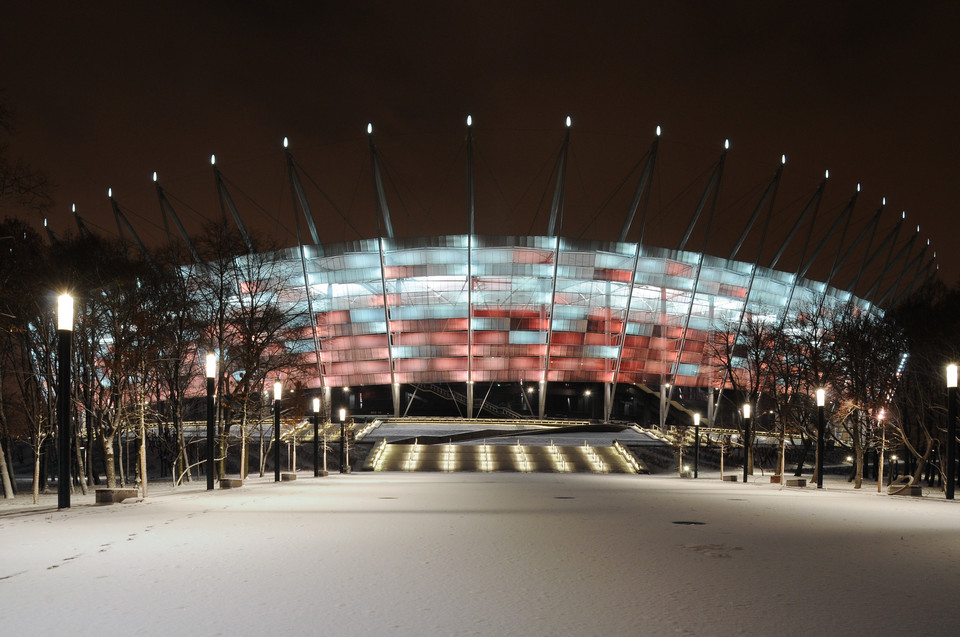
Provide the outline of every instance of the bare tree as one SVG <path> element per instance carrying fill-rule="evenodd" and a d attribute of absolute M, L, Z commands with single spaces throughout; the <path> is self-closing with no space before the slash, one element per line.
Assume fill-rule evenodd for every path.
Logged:
<path fill-rule="evenodd" d="M 776 327 L 748 315 L 738 331 L 735 323 L 728 324 L 718 333 L 730 336 L 720 338 L 712 343 L 712 357 L 724 371 L 722 375 L 733 392 L 751 403 L 755 407 L 754 424 L 767 400 L 764 396 L 768 389 L 773 389 L 774 379 L 770 372 L 771 361 L 775 357 L 779 341 Z M 752 475 L 754 471 L 754 450 L 752 444 L 743 450 L 748 472 Z M 737 408 L 736 424 L 743 431 L 742 412 Z"/>
<path fill-rule="evenodd" d="M 7 335 L 24 328 L 23 318 L 9 310 L 23 299 L 24 283 L 43 270 L 44 259 L 38 238 L 28 225 L 19 220 L 5 219 L 0 228 L 0 241 L 9 242 L 3 247 L 9 247 L 0 263 L 0 301 L 5 309 L 0 311 L 0 326 Z M 35 213 L 46 209 L 51 205 L 54 185 L 44 174 L 21 159 L 11 156 L 7 137 L 14 133 L 14 116 L 3 102 L 0 90 L 0 210 L 18 213 L 25 210 Z M 4 380 L 18 378 L 8 370 L 0 370 L 0 424 L 7 447 L 0 440 L 0 470 L 5 498 L 12 498 L 16 489 L 11 467 L 7 461 L 11 432 L 3 402 L 18 391 L 13 385 L 7 386 Z M 3 356 L 6 365 L 12 364 L 16 357 Z M 5 348 L 10 353 L 24 351 L 19 347 Z M 26 335 L 20 334 L 11 340 L 21 341 Z M 32 262 L 23 258 L 29 254 L 36 258 Z"/>
<path fill-rule="evenodd" d="M 288 281 L 296 263 L 281 252 L 271 251 L 262 239 L 257 241 L 261 252 L 247 253 L 246 246 L 230 233 L 225 223 L 210 226 L 198 243 L 206 262 L 196 268 L 194 280 L 201 308 L 200 313 L 205 319 L 205 339 L 220 355 L 222 363 L 217 392 L 221 408 L 219 476 L 224 476 L 229 435 L 233 426 L 238 425 L 241 441 L 241 476 L 246 476 L 248 458 L 247 445 L 254 428 L 258 425 L 269 377 L 275 378 L 282 372 L 298 378 L 299 355 L 287 345 L 302 340 L 305 318 L 296 310 L 300 297 L 286 298 Z"/>
<path fill-rule="evenodd" d="M 903 361 L 899 381 L 892 405 L 894 416 L 891 420 L 905 449 L 911 455 L 904 460 L 912 460 L 911 484 L 918 483 L 933 461 L 946 444 L 945 367 L 948 363 L 960 361 L 960 345 L 956 338 L 960 324 L 960 288 L 948 288 L 938 281 L 923 288 L 889 312 L 890 318 L 904 332 L 906 356 Z"/>
<path fill-rule="evenodd" d="M 148 292 L 151 298 L 152 331 L 156 340 L 156 359 L 153 363 L 156 377 L 155 401 L 158 429 L 163 431 L 168 424 L 172 427 L 173 447 L 172 472 L 175 486 L 185 477 L 192 480 L 184 432 L 184 407 L 188 389 L 201 376 L 195 351 L 200 340 L 199 328 L 186 270 L 174 259 L 163 262 L 163 267 L 150 280 L 150 288 Z M 162 446 L 168 440 L 158 431 Z"/>
<path fill-rule="evenodd" d="M 8 379 L 12 383 L 3 394 L 3 400 L 14 399 L 17 412 L 22 413 L 27 425 L 27 433 L 34 455 L 34 502 L 38 497 L 42 481 L 45 489 L 46 481 L 40 467 L 47 441 L 56 433 L 53 427 L 53 408 L 57 386 L 54 372 L 56 331 L 53 325 L 53 299 L 50 293 L 47 251 L 39 237 L 28 225 L 20 221 L 7 219 L 0 226 L 0 234 L 8 237 L 9 245 L 0 262 L 0 344 L 0 366 L 3 370 L 4 385 Z"/>
<path fill-rule="evenodd" d="M 864 456 L 871 440 L 872 430 L 881 411 L 888 409 L 898 382 L 899 370 L 907 351 L 907 344 L 902 331 L 889 317 L 851 307 L 835 322 L 834 331 L 837 365 L 837 372 L 833 382 L 833 389 L 840 398 L 841 406 L 837 420 L 843 425 L 851 440 L 856 461 L 855 488 L 862 487 Z"/>

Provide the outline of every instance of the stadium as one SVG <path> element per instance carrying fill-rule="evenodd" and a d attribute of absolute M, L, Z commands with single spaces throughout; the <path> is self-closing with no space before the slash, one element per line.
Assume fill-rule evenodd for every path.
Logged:
<path fill-rule="evenodd" d="M 569 141 L 569 122 L 556 166 L 547 232 L 540 236 L 488 236 L 472 234 L 401 238 L 394 234 L 372 132 L 368 126 L 380 236 L 353 242 L 321 245 L 294 159 L 287 151 L 289 175 L 298 208 L 313 240 L 274 255 L 283 264 L 288 298 L 314 318 L 309 334 L 297 347 L 318 371 L 312 386 L 325 392 L 325 404 L 347 402 L 353 411 L 375 404 L 385 413 L 398 416 L 445 410 L 466 418 L 500 415 L 537 418 L 575 416 L 601 420 L 637 420 L 626 392 L 632 387 L 720 388 L 730 384 L 716 358 L 716 342 L 733 341 L 746 319 L 777 324 L 800 311 L 849 304 L 867 310 L 910 289 L 931 272 L 921 267 L 925 249 L 911 256 L 915 234 L 891 257 L 905 214 L 882 240 L 876 238 L 882 205 L 854 238 L 824 257 L 824 246 L 849 225 L 857 194 L 817 237 L 809 226 L 802 258 L 791 273 L 775 267 L 802 225 L 816 215 L 828 174 L 797 217 L 768 265 L 759 263 L 785 158 L 760 198 L 728 256 L 720 257 L 688 249 L 696 224 L 710 226 L 710 199 L 722 175 L 727 150 L 720 157 L 679 245 L 674 250 L 625 240 L 633 225 L 642 229 L 659 142 L 659 129 L 648 153 L 617 241 L 570 240 L 554 233 L 563 214 L 564 172 Z M 474 228 L 471 130 L 468 123 L 466 228 Z M 882 273 L 863 298 L 852 293 L 880 255 Z M 739 252 L 749 232 L 763 233 L 756 258 L 744 259 Z M 824 281 L 805 278 L 818 257 L 826 263 Z M 857 272 L 847 287 L 834 286 L 843 268 Z M 881 281 L 898 261 L 901 275 L 881 286 Z M 850 256 L 863 253 L 852 269 Z M 433 400 L 417 400 L 417 394 L 434 396 Z M 366 390 L 367 406 L 357 402 Z"/>
<path fill-rule="evenodd" d="M 714 424 L 714 403 L 747 361 L 734 355 L 729 366 L 717 359 L 722 344 L 737 344 L 746 321 L 780 325 L 800 313 L 845 306 L 875 313 L 935 275 L 933 259 L 925 259 L 927 247 L 914 250 L 918 234 L 904 229 L 906 213 L 899 214 L 893 227 L 880 229 L 885 202 L 863 222 L 852 222 L 860 186 L 847 203 L 823 213 L 828 221 L 815 228 L 829 172 L 790 220 L 773 219 L 786 156 L 765 184 L 724 257 L 705 252 L 730 143 L 715 162 L 676 247 L 650 246 L 643 241 L 660 140 L 660 128 L 644 156 L 619 235 L 603 241 L 561 236 L 570 118 L 551 177 L 549 219 L 543 235 L 499 236 L 475 233 L 472 127 L 468 118 L 466 142 L 466 207 L 462 234 L 404 237 L 395 234 L 373 126 L 367 128 L 376 206 L 377 236 L 341 243 L 321 243 L 298 163 L 283 139 L 299 245 L 265 255 L 256 253 L 225 182 L 211 156 L 221 205 L 246 241 L 250 253 L 238 260 L 267 258 L 275 267 L 283 288 L 278 297 L 286 310 L 311 317 L 297 340 L 285 344 L 311 372 L 305 388 L 319 399 L 328 423 L 341 408 L 357 419 L 446 417 L 517 422 L 634 423 L 663 430 L 668 423 L 690 424 L 693 404 Z M 189 246 L 190 240 L 158 183 L 162 214 L 170 216 Z M 700 250 L 691 249 L 694 234 L 704 237 Z M 796 267 L 783 268 L 789 247 Z M 123 214 L 114 202 L 119 226 Z M 237 281 L 238 291 L 252 282 Z"/>

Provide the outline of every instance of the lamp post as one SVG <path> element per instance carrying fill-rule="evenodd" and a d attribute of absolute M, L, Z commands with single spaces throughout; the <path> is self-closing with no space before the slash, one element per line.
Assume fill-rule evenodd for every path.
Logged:
<path fill-rule="evenodd" d="M 208 353 L 206 356 L 206 363 L 205 367 L 207 400 L 206 404 L 207 418 L 207 490 L 214 490 L 215 456 L 215 405 L 214 401 L 215 385 L 215 379 L 217 371 L 217 358 L 215 353 Z"/>
<path fill-rule="evenodd" d="M 74 307 L 71 295 L 64 294 L 58 297 L 58 384 L 58 448 L 58 509 L 71 508 L 70 480 L 70 455 L 72 435 L 70 417 L 70 365 Z"/>
<path fill-rule="evenodd" d="M 701 418 L 699 413 L 694 413 L 693 417 L 695 429 L 695 442 L 694 475 L 694 479 L 698 478 L 698 472 L 700 451 L 699 436 L 700 420 Z"/>
<path fill-rule="evenodd" d="M 816 459 L 817 488 L 822 490 L 823 486 L 824 438 L 825 421 L 824 417 L 825 401 L 825 390 L 819 387 L 816 391 L 816 402 L 818 411 Z"/>
<path fill-rule="evenodd" d="M 744 454 L 743 477 L 743 482 L 746 483 L 749 471 L 749 459 L 751 443 L 750 418 L 751 412 L 751 406 L 749 403 L 745 403 L 742 408 L 742 411 L 744 423 Z"/>
<path fill-rule="evenodd" d="M 884 422 L 885 410 L 881 409 L 877 416 L 878 425 L 881 429 L 881 443 L 878 452 L 878 456 L 877 467 L 878 473 L 877 492 L 881 494 L 884 468 L 885 435 L 885 427 Z"/>
<path fill-rule="evenodd" d="M 314 415 L 313 430 L 314 435 L 313 452 L 314 477 L 320 477 L 319 454 L 319 435 L 320 403 L 320 399 L 315 397 L 312 402 Z"/>
<path fill-rule="evenodd" d="M 274 384 L 274 452 L 275 474 L 275 482 L 281 481 L 280 472 L 280 417 L 282 388 L 282 384 L 278 379 Z"/>
<path fill-rule="evenodd" d="M 345 452 L 346 448 L 345 443 L 345 427 L 346 409 L 342 407 L 339 411 L 340 425 L 340 456 L 339 460 L 340 468 L 340 473 L 346 473 L 346 456 Z"/>
<path fill-rule="evenodd" d="M 954 499 L 955 492 L 956 472 L 956 429 L 957 405 L 958 365 L 952 364 L 947 366 L 947 389 L 948 411 L 947 436 L 947 449 L 946 460 L 947 464 L 946 479 L 946 488 L 945 495 L 946 499 Z"/>

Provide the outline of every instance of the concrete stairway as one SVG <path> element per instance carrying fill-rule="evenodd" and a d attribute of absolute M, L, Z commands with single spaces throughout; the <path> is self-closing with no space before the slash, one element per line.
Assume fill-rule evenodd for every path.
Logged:
<path fill-rule="evenodd" d="M 460 471 L 549 472 L 624 473 L 638 473 L 638 467 L 622 454 L 630 452 L 616 446 L 597 447 L 586 445 L 571 446 L 547 445 L 492 444 L 391 444 L 383 442 L 375 447 L 368 456 L 364 469 L 378 471 L 439 471 L 456 472 Z"/>

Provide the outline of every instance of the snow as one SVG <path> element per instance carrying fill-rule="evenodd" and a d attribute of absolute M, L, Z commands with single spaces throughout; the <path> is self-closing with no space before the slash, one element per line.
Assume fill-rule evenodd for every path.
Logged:
<path fill-rule="evenodd" d="M 63 511 L 0 503 L 0 614 L 5 634 L 259 635 L 280 633 L 363 635 L 687 635 L 854 634 L 950 634 L 960 614 L 956 591 L 960 590 L 960 504 L 941 499 L 878 495 L 873 484 L 856 493 L 839 481 L 824 490 L 779 487 L 759 478 L 748 484 L 719 482 L 715 473 L 696 480 L 667 476 L 483 473 L 361 473 L 315 478 L 303 472 L 296 482 L 249 479 L 241 489 L 205 492 L 202 484 L 176 489 L 154 484 L 145 501 L 94 507 L 93 496 L 73 496 L 74 508 Z"/>

